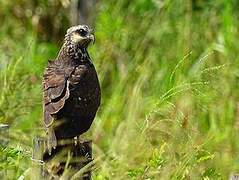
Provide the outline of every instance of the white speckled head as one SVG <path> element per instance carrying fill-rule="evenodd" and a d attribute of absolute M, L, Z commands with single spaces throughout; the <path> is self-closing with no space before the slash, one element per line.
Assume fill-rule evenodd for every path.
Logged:
<path fill-rule="evenodd" d="M 72 44 L 78 45 L 83 48 L 87 48 L 90 42 L 94 42 L 95 38 L 93 34 L 92 33 L 92 29 L 91 29 L 86 25 L 78 25 L 76 26 L 70 27 L 67 31 L 66 38 L 71 41 Z"/>

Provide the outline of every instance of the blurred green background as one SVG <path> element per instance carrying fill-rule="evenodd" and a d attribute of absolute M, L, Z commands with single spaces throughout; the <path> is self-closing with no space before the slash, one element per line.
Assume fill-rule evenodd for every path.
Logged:
<path fill-rule="evenodd" d="M 91 14 L 95 20 L 93 24 L 96 36 L 96 45 L 89 47 L 89 51 L 98 72 L 102 88 L 102 104 L 88 136 L 93 140 L 93 151 L 96 164 L 92 179 L 228 179 L 232 173 L 239 173 L 239 47 L 238 43 L 239 37 L 239 0 L 176 0 L 102 0 L 97 2 Z M 11 140 L 8 148 L 0 147 L 0 175 L 6 179 L 16 179 L 24 176 L 31 164 L 31 154 L 32 138 L 37 135 L 44 134 L 42 119 L 42 100 L 41 83 L 42 75 L 48 59 L 54 59 L 63 41 L 66 30 L 71 24 L 71 2 L 66 0 L 36 0 L 32 1 L 22 0 L 11 1 L 5 0 L 0 0 L 0 122 L 9 124 Z"/>

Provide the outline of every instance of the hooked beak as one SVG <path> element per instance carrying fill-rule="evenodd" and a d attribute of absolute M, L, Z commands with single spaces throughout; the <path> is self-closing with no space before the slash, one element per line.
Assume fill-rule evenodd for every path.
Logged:
<path fill-rule="evenodd" d="M 93 44 L 95 43 L 95 39 L 94 30 L 93 28 L 90 28 L 90 34 L 91 32 L 90 37 L 90 38 Z"/>
<path fill-rule="evenodd" d="M 92 42 L 94 45 L 95 41 L 95 37 L 94 34 L 90 34 L 89 37 L 89 38 Z"/>

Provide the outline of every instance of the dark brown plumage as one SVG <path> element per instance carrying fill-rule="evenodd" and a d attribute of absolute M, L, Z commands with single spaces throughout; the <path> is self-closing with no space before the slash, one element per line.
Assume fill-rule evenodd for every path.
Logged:
<path fill-rule="evenodd" d="M 100 104 L 100 87 L 96 71 L 87 51 L 87 47 L 91 41 L 94 41 L 94 37 L 91 33 L 91 30 L 85 25 L 78 25 L 80 26 L 75 26 L 68 29 L 66 34 L 64 43 L 55 61 L 49 61 L 44 74 L 43 83 L 43 87 L 44 101 L 43 105 L 44 113 L 44 122 L 46 127 L 48 140 L 48 147 L 49 151 L 57 146 L 57 141 L 78 136 L 87 131 L 90 127 Z"/>

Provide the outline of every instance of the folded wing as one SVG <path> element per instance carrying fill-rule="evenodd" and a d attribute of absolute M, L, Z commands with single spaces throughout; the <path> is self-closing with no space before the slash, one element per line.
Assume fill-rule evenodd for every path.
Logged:
<path fill-rule="evenodd" d="M 49 61 L 49 62 L 43 77 L 43 86 L 44 104 L 43 108 L 44 114 L 44 120 L 46 127 L 48 127 L 52 124 L 54 120 L 53 116 L 63 108 L 66 100 L 67 99 L 69 98 L 69 83 L 67 74 L 65 74 L 65 70 L 59 67 L 61 66 L 54 61 Z"/>

